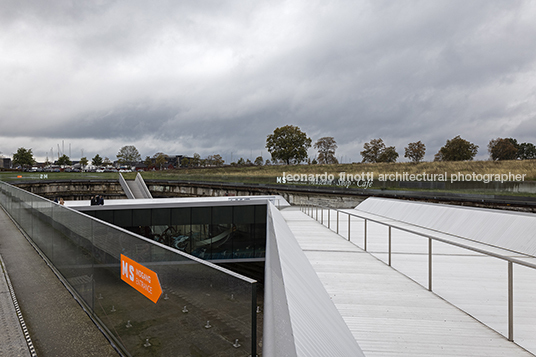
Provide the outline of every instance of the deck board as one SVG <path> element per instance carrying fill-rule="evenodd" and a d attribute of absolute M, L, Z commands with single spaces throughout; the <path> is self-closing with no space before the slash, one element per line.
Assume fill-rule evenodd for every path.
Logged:
<path fill-rule="evenodd" d="M 367 356 L 531 356 L 528 352 L 500 334 L 459 309 L 378 259 L 309 217 L 296 208 L 292 207 L 281 210 L 282 214 L 326 289 L 357 341 Z M 363 227 L 356 222 L 351 228 L 351 236 L 358 240 Z M 382 229 L 370 227 L 367 233 L 374 237 L 381 237 Z M 332 224 L 335 217 L 331 215 Z"/>

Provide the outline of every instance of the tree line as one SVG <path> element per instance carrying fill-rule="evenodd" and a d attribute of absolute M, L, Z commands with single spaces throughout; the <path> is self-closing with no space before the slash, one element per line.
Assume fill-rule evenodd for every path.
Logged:
<path fill-rule="evenodd" d="M 267 165 L 272 163 L 297 164 L 304 162 L 311 164 L 337 164 L 338 160 L 335 155 L 337 144 L 333 137 L 322 137 L 312 146 L 312 141 L 298 126 L 288 125 L 275 129 L 273 133 L 267 136 L 266 147 L 273 159 L 264 161 L 260 155 L 253 162 L 241 158 L 236 162 L 232 162 L 230 166 Z M 536 159 L 536 146 L 530 142 L 519 143 L 515 138 L 495 138 L 488 143 L 488 152 L 492 161 L 505 160 L 523 160 Z M 478 146 L 458 136 L 447 141 L 434 156 L 434 161 L 472 161 L 478 152 Z M 382 139 L 378 138 L 364 144 L 363 149 L 360 153 L 363 163 L 389 163 L 396 162 L 399 156 L 394 146 L 386 146 Z M 122 147 L 117 154 L 118 163 L 122 165 L 131 165 L 142 162 L 148 167 L 163 168 L 168 161 L 169 157 L 162 153 L 157 153 L 153 157 L 147 156 L 143 162 L 141 156 L 135 146 L 128 145 Z M 186 167 L 192 167 L 223 166 L 225 162 L 220 154 L 210 155 L 203 159 L 195 152 L 193 157 L 184 157 L 177 166 Z M 415 163 L 423 162 L 426 151 L 426 145 L 420 141 L 409 143 L 404 149 L 404 157 Z M 31 149 L 20 148 L 13 155 L 12 166 L 26 167 L 34 165 L 35 161 Z M 101 158 L 98 153 L 91 161 L 93 166 L 111 165 L 113 163 L 107 158 Z M 70 158 L 64 154 L 56 160 L 56 165 L 65 166 L 72 164 Z M 318 155 L 312 159 L 308 157 L 308 149 L 312 147 L 318 151 Z M 79 162 L 82 167 L 88 166 L 89 161 L 86 157 L 82 157 Z"/>
<path fill-rule="evenodd" d="M 288 125 L 280 128 L 276 128 L 272 134 L 268 135 L 266 147 L 272 156 L 272 160 L 280 160 L 288 164 L 293 163 L 298 164 L 307 160 L 307 151 L 311 146 L 312 140 L 296 126 Z M 521 160 L 536 159 L 536 147 L 531 143 L 518 143 L 516 139 L 510 138 L 497 138 L 490 141 L 488 145 L 488 150 L 491 160 L 495 161 L 502 160 Z M 466 140 L 459 135 L 447 141 L 434 156 L 434 161 L 472 161 L 478 152 L 479 146 Z M 396 162 L 399 156 L 394 146 L 386 146 L 382 139 L 378 138 L 364 144 L 363 151 L 360 152 L 363 163 Z M 314 148 L 318 150 L 318 162 L 315 158 L 311 163 L 328 164 L 339 163 L 335 156 L 336 142 L 333 137 L 322 137 L 314 144 Z M 404 157 L 415 163 L 423 162 L 426 151 L 426 145 L 420 141 L 410 143 L 404 149 Z"/>

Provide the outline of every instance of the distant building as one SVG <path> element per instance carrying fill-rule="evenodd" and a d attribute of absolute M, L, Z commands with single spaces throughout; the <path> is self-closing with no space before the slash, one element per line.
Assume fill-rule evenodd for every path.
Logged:
<path fill-rule="evenodd" d="M 0 168 L 8 169 L 11 168 L 11 158 L 0 158 Z"/>
<path fill-rule="evenodd" d="M 183 167 L 182 163 L 183 159 L 193 160 L 193 158 L 182 155 L 168 155 L 164 154 L 165 160 L 166 160 L 162 167 L 170 169 L 174 168 Z M 156 166 L 156 157 L 152 157 L 154 158 L 150 158 L 153 165 Z"/>
<path fill-rule="evenodd" d="M 135 171 L 147 171 L 148 167 L 147 165 L 141 162 L 139 163 L 137 163 L 133 166 Z"/>
<path fill-rule="evenodd" d="M 183 165 L 183 160 L 186 159 L 190 162 L 193 160 L 193 157 L 190 157 L 182 155 L 177 155 L 169 158 L 173 161 L 171 161 L 175 168 L 176 167 L 182 167 L 186 165 Z M 186 166 L 188 166 L 187 164 Z"/>

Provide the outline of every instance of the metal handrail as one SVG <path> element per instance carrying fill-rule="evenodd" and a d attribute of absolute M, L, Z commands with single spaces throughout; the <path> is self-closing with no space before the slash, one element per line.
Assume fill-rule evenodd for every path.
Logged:
<path fill-rule="evenodd" d="M 436 241 L 465 249 L 488 256 L 500 259 L 508 262 L 508 340 L 514 342 L 513 331 L 513 263 L 533 269 L 536 269 L 536 264 L 481 249 L 445 239 L 413 230 L 409 228 L 400 227 L 396 225 L 341 210 L 307 202 L 308 203 L 299 203 L 301 210 L 313 218 L 313 208 L 316 208 L 316 221 L 318 221 L 318 209 L 322 210 L 322 217 L 324 209 L 337 211 L 337 222 L 336 233 L 340 235 L 339 230 L 339 213 L 343 213 L 348 215 L 348 234 L 347 239 L 351 242 L 350 231 L 350 217 L 356 217 L 364 220 L 364 251 L 367 251 L 367 220 L 388 227 L 388 266 L 392 266 L 391 255 L 392 255 L 391 244 L 391 238 L 392 228 L 429 239 L 428 248 L 428 290 L 432 292 L 432 241 Z M 462 238 L 451 234 L 442 232 L 442 234 L 458 239 Z M 328 222 L 328 228 L 331 230 Z"/>
<path fill-rule="evenodd" d="M 119 180 L 120 184 L 124 191 L 128 199 L 134 199 L 135 197 L 123 176 L 122 173 L 119 173 Z"/>
<path fill-rule="evenodd" d="M 143 178 L 139 172 L 138 172 L 136 176 L 135 181 L 142 192 L 144 196 L 144 198 L 153 198 Z"/>
<path fill-rule="evenodd" d="M 452 242 L 442 238 L 412 230 L 412 229 L 401 227 L 370 218 L 362 216 L 357 214 L 346 212 L 345 211 L 320 205 L 311 204 L 311 206 L 316 206 L 319 208 L 332 210 L 365 220 L 380 224 L 389 227 L 393 227 L 399 230 L 435 240 L 462 248 L 474 251 L 475 252 L 490 256 L 528 267 L 536 270 L 536 264 L 499 254 L 491 252 L 481 249 L 462 244 L 463 243 Z M 446 232 L 442 232 L 442 234 L 450 236 L 458 239 L 462 237 L 460 237 Z M 365 229 L 365 240 L 366 238 L 366 227 Z M 523 254 L 522 252 L 517 254 Z M 478 242 L 481 244 L 486 244 L 482 243 Z"/>

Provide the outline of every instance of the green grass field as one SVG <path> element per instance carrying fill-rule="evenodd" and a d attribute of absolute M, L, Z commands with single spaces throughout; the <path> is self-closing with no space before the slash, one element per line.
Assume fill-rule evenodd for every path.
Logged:
<path fill-rule="evenodd" d="M 497 162 L 487 161 L 443 162 L 425 162 L 417 164 L 407 163 L 346 164 L 328 165 L 291 165 L 236 167 L 206 168 L 183 169 L 159 172 L 148 172 L 143 174 L 144 178 L 156 178 L 170 179 L 174 177 L 181 177 L 181 179 L 197 179 L 223 181 L 237 181 L 233 178 L 245 179 L 260 182 L 270 181 L 274 183 L 276 177 L 286 174 L 321 174 L 325 173 L 332 174 L 336 177 L 342 172 L 353 174 L 373 172 L 376 177 L 380 174 L 391 174 L 400 173 L 417 174 L 425 172 L 429 174 L 442 174 L 447 172 L 448 176 L 459 173 L 466 174 L 503 174 L 508 173 L 525 175 L 525 181 L 536 181 L 536 160 L 529 160 L 519 161 L 501 161 Z"/>
<path fill-rule="evenodd" d="M 378 182 L 379 175 L 412 174 L 445 175 L 450 182 L 452 175 L 472 175 L 473 173 L 483 175 L 501 175 L 505 174 L 518 175 L 525 181 L 536 181 L 536 160 L 515 161 L 488 161 L 447 162 L 399 163 L 353 164 L 321 165 L 272 165 L 266 166 L 197 168 L 143 172 L 142 175 L 145 180 L 172 180 L 251 183 L 276 184 L 277 178 L 286 175 L 314 175 L 331 174 L 337 179 L 342 171 L 351 175 L 366 173 L 374 175 L 374 188 L 394 189 L 393 184 Z M 118 173 L 68 173 L 64 172 L 52 173 L 1 171 L 0 179 L 8 182 L 38 180 L 96 180 L 105 179 L 114 180 L 118 179 Z M 467 188 L 472 193 L 485 193 L 487 185 L 481 185 L 484 190 Z M 124 173 L 123 175 L 127 180 L 135 178 L 136 173 Z M 521 194 L 525 196 L 534 196 L 531 194 Z"/>

